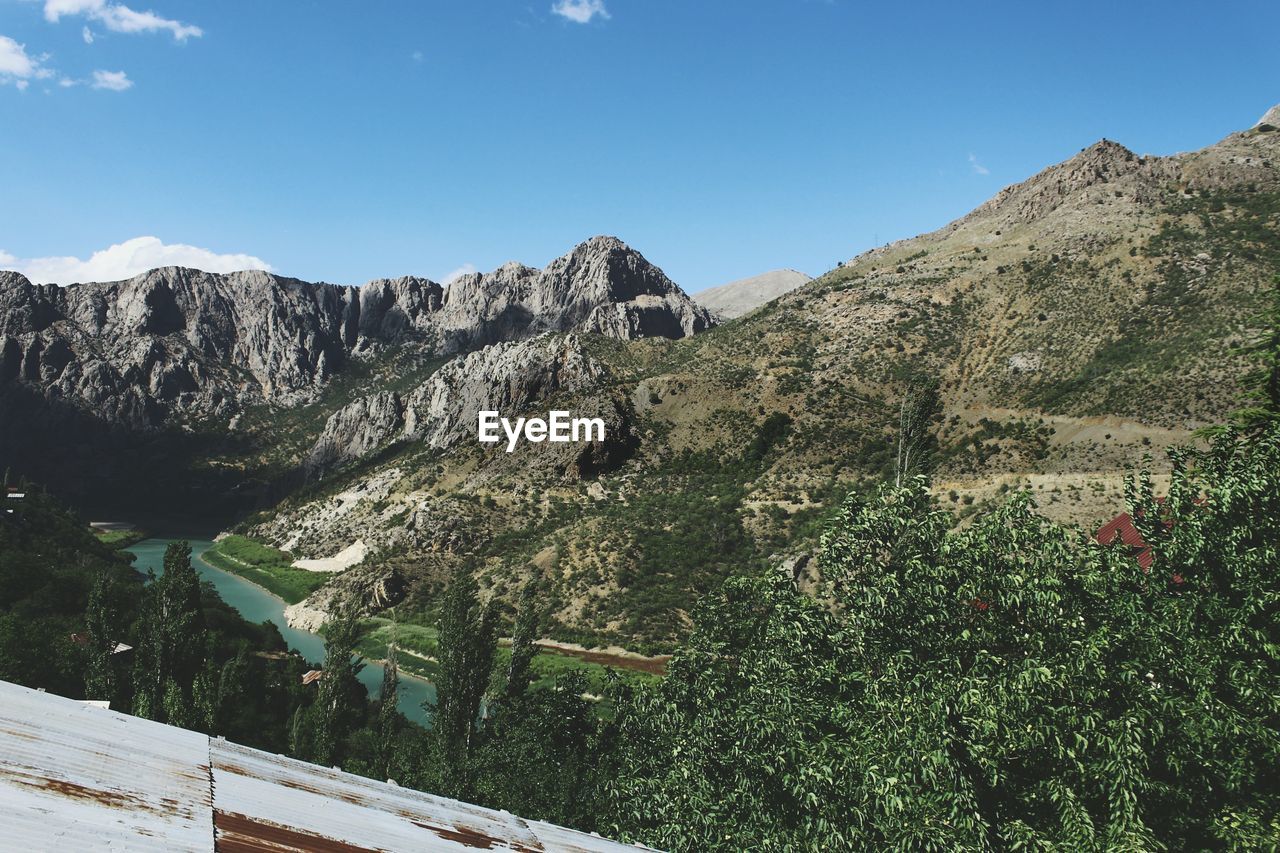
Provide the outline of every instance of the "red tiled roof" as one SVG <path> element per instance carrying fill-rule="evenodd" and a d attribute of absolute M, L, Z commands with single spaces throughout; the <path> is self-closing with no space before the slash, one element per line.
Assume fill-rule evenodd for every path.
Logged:
<path fill-rule="evenodd" d="M 1140 566 L 1145 570 L 1149 570 L 1153 560 L 1153 554 L 1151 546 L 1143 539 L 1134 525 L 1133 520 L 1129 513 L 1122 513 L 1100 528 L 1096 533 L 1094 538 L 1101 544 L 1106 545 L 1112 544 L 1118 536 L 1122 542 L 1130 548 Z"/>

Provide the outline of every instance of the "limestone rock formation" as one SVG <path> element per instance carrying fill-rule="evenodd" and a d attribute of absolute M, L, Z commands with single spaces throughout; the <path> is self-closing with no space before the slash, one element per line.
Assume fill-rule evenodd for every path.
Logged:
<path fill-rule="evenodd" d="M 449 287 L 440 321 L 458 350 L 546 332 L 585 331 L 623 339 L 654 337 L 680 338 L 708 329 L 714 321 L 658 268 L 616 237 L 598 236 L 584 242 L 540 271 L 511 262 L 488 274 L 472 274 L 461 277 Z"/>
<path fill-rule="evenodd" d="M 605 376 L 605 369 L 587 354 L 576 334 L 562 337 L 547 334 L 528 341 L 495 344 L 451 361 L 402 399 L 392 393 L 379 393 L 355 401 L 331 415 L 307 458 L 306 467 L 314 474 L 359 458 L 392 441 L 421 441 L 435 448 L 447 448 L 463 440 L 475 441 L 479 411 L 492 410 L 514 418 L 536 404 L 544 405 L 555 396 L 585 391 L 596 386 Z M 610 411 L 616 429 L 623 430 L 623 418 Z"/>
<path fill-rule="evenodd" d="M 260 271 L 214 274 L 174 267 L 153 270 L 126 281 L 59 286 L 34 284 L 15 272 L 0 272 L 0 382 L 19 383 L 37 395 L 75 404 L 99 419 L 136 429 L 160 426 L 176 412 L 189 419 L 228 415 L 256 400 L 292 406 L 308 400 L 354 357 L 410 341 L 427 354 L 452 355 L 503 341 L 520 340 L 549 331 L 588 331 L 625 339 L 654 336 L 677 338 L 706 329 L 714 321 L 657 268 L 616 238 L 596 236 L 540 271 L 510 263 L 491 273 L 465 276 L 447 289 L 427 279 L 409 277 L 374 281 L 360 288 L 308 283 Z"/>

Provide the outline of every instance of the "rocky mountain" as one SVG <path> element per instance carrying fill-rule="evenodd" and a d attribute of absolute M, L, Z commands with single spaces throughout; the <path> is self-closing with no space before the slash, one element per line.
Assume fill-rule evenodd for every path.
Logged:
<path fill-rule="evenodd" d="M 357 400 L 331 414 L 304 463 L 313 475 L 364 457 L 393 442 L 420 442 L 430 448 L 443 450 L 476 437 L 479 411 L 486 410 L 518 414 L 542 403 L 544 413 L 550 400 L 607 387 L 608 370 L 585 351 L 576 335 L 554 336 L 547 334 L 529 341 L 497 343 L 449 362 L 407 394 L 383 392 Z M 630 443 L 629 406 L 625 400 L 592 406 L 575 405 L 575 417 L 600 417 L 606 422 L 606 440 L 574 446 L 571 451 L 578 472 L 597 472 L 617 462 Z M 558 449 L 547 444 L 550 453 Z"/>
<path fill-rule="evenodd" d="M 196 417 L 227 414 L 261 399 L 288 406 L 313 398 L 317 388 L 359 354 L 408 340 L 430 355 L 447 356 L 501 341 L 525 339 L 548 331 L 585 331 L 623 339 L 685 336 L 709 328 L 712 319 L 658 269 L 616 238 L 596 236 L 540 271 L 512 263 L 486 275 L 467 275 L 446 289 L 431 281 L 412 277 L 373 281 L 361 288 L 307 283 L 258 271 L 217 275 L 179 268 L 157 269 L 123 282 L 78 284 L 67 287 L 33 285 L 18 273 L 0 272 L 0 380 L 26 384 L 49 398 L 82 403 L 101 418 L 137 428 L 160 425 L 174 411 Z"/>
<path fill-rule="evenodd" d="M 41 435 L 96 436 L 93 424 L 140 424 L 180 445 L 65 444 L 53 455 L 85 470 L 144 471 L 143 491 L 194 498 L 193 477 L 252 493 L 255 509 L 236 530 L 302 559 L 327 559 L 360 543 L 368 555 L 296 608 L 320 620 L 335 590 L 370 590 L 369 611 L 399 602 L 407 618 L 429 621 L 440 586 L 458 566 L 476 567 L 486 591 L 507 602 L 530 576 L 540 577 L 554 606 L 548 622 L 561 637 L 661 648 L 687 629 L 689 605 L 727 574 L 792 558 L 798 574 L 826 514 L 850 492 L 871 487 L 890 471 L 897 408 L 905 392 L 926 378 L 939 380 L 943 403 L 934 491 L 960 520 L 1014 488 L 1030 488 L 1052 518 L 1094 527 L 1118 511 L 1123 473 L 1140 463 L 1165 476 L 1163 448 L 1192 439 L 1195 428 L 1219 421 L 1237 402 L 1264 296 L 1280 265 L 1280 132 L 1268 120 L 1201 150 L 1167 157 L 1142 156 L 1105 139 L 1011 187 L 939 230 L 869 251 L 735 319 L 718 325 L 653 266 L 613 238 L 594 238 L 540 271 L 513 264 L 442 287 L 414 278 L 347 288 L 231 278 L 184 290 L 169 279 L 49 289 L 9 276 L 2 285 L 5 452 L 29 465 L 38 456 L 13 452 L 14 424 Z M 525 444 L 510 453 L 474 438 L 476 411 L 492 407 L 512 418 L 562 408 L 607 419 L 609 440 L 592 445 Z"/>
<path fill-rule="evenodd" d="M 370 555 L 335 584 L 394 575 L 402 579 L 408 610 L 426 610 L 453 565 L 479 565 L 485 585 L 502 600 L 534 574 L 548 583 L 558 631 L 628 645 L 669 641 L 685 629 L 688 605 L 726 573 L 802 554 L 825 513 L 850 491 L 870 486 L 890 470 L 896 408 L 903 393 L 922 376 L 940 379 L 944 405 L 934 489 L 962 520 L 1011 488 L 1030 488 L 1050 517 L 1093 527 L 1118 511 L 1123 474 L 1147 455 L 1159 483 L 1166 446 L 1192 440 L 1193 429 L 1217 421 L 1236 404 L 1263 296 L 1280 266 L 1280 135 L 1264 123 L 1199 151 L 1167 157 L 1140 156 L 1106 139 L 1000 193 L 984 205 L 934 232 L 867 252 L 734 321 L 682 339 L 630 341 L 590 334 L 509 345 L 477 371 L 461 369 L 415 383 L 397 398 L 349 401 L 304 450 L 325 474 L 318 487 L 289 497 L 248 521 L 241 531 L 306 557 L 330 557 L 360 538 Z M 507 387 L 507 374 L 549 391 L 502 396 L 512 416 L 546 410 L 552 397 L 586 405 L 618 405 L 635 443 L 598 470 L 547 457 L 547 445 L 506 453 L 468 439 L 472 405 L 443 407 L 421 418 L 425 398 L 493 400 Z M 326 586 L 312 600 L 312 613 L 324 610 Z M 574 364 L 566 375 L 536 362 Z M 522 347 L 546 348 L 526 361 Z"/>
<path fill-rule="evenodd" d="M 674 339 L 688 336 L 709 328 L 713 322 L 708 312 L 693 302 L 659 269 L 616 238 L 600 236 L 588 240 L 540 271 L 512 262 L 491 273 L 463 275 L 449 287 L 439 327 L 451 334 L 450 343 L 454 351 L 548 332 L 582 331 L 625 340 L 657 336 Z"/>
<path fill-rule="evenodd" d="M 694 295 L 695 301 L 721 320 L 735 319 L 813 280 L 808 275 L 792 269 L 783 269 L 768 272 L 701 291 Z"/>
<path fill-rule="evenodd" d="M 182 268 L 156 269 L 127 281 L 59 286 L 33 284 L 17 273 L 0 272 L 0 454 L 0 465 L 65 460 L 66 451 L 51 452 L 51 447 L 92 446 L 91 456 L 117 456 L 145 433 L 205 431 L 214 443 L 226 443 L 226 426 L 254 407 L 291 411 L 320 401 L 335 378 L 367 372 L 371 363 L 442 360 L 500 342 L 525 340 L 547 332 L 584 332 L 628 340 L 655 336 L 677 338 L 710 328 L 714 320 L 656 267 L 616 238 L 596 236 L 540 270 L 510 263 L 491 273 L 465 276 L 447 288 L 426 279 L 410 277 L 374 281 L 360 287 L 313 284 L 256 271 L 216 275 Z M 45 466 L 39 473 L 54 486 L 83 479 L 80 460 L 60 469 Z M 179 455 L 209 455 L 207 448 L 174 451 Z M 240 431 L 240 445 L 256 438 Z"/>

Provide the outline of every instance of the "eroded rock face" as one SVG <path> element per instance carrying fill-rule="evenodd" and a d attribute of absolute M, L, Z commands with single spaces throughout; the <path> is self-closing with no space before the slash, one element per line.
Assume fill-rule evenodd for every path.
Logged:
<path fill-rule="evenodd" d="M 404 599 L 407 587 L 404 577 L 395 569 L 375 566 L 361 566 L 346 572 L 304 600 L 286 608 L 284 613 L 287 624 L 294 628 L 315 632 L 319 631 L 339 607 L 354 605 L 361 616 L 373 615 L 398 604 Z"/>
<path fill-rule="evenodd" d="M 328 285 L 313 285 L 256 271 L 217 275 L 179 268 L 161 268 L 122 282 L 82 284 L 70 286 L 34 285 L 13 272 L 0 279 L 0 352 L 5 353 L 2 377 L 26 383 L 46 396 L 84 404 L 107 421 L 137 427 L 157 426 L 176 410 L 198 416 L 224 414 L 251 400 L 266 398 L 288 404 L 305 400 L 347 361 L 351 350 L 363 342 L 359 333 L 359 290 Z"/>
<path fill-rule="evenodd" d="M 601 236 L 590 239 L 540 270 L 510 262 L 491 273 L 465 275 L 449 287 L 441 320 L 459 350 L 544 332 L 585 331 L 623 339 L 654 337 L 680 338 L 700 332 L 714 324 L 710 314 L 695 303 L 658 268 L 617 238 Z"/>
<path fill-rule="evenodd" d="M 225 416 L 256 400 L 294 406 L 309 399 L 353 357 L 409 341 L 430 355 L 450 355 L 501 342 L 527 339 L 548 331 L 588 331 L 625 339 L 651 336 L 682 337 L 709 327 L 713 320 L 658 269 L 616 238 L 596 237 L 539 271 L 512 262 L 489 274 L 464 276 L 447 289 L 427 279 L 409 277 L 374 281 L 361 288 L 307 283 L 259 271 L 213 274 L 179 268 L 156 269 L 126 281 L 55 286 L 34 284 L 17 273 L 0 272 L 0 382 L 22 383 L 42 396 L 79 405 L 100 419 L 134 428 L 157 427 L 177 412 L 190 417 Z M 384 427 L 396 403 L 379 401 L 370 431 Z"/>
<path fill-rule="evenodd" d="M 492 410 L 513 418 L 556 396 L 584 392 L 599 385 L 607 371 L 586 353 L 577 335 L 561 336 L 546 335 L 527 341 L 496 344 L 453 360 L 403 398 L 384 392 L 363 398 L 332 414 L 308 456 L 306 465 L 313 475 L 358 458 L 394 441 L 422 441 L 435 448 L 448 448 L 460 442 L 476 440 L 479 411 Z M 606 417 L 606 437 L 610 435 L 609 421 L 624 444 L 630 427 L 626 415 L 607 405 L 575 412 L 578 417 Z M 611 454 L 599 447 L 596 462 L 586 465 L 587 469 L 607 464 Z M 616 457 L 618 444 L 608 445 Z"/>

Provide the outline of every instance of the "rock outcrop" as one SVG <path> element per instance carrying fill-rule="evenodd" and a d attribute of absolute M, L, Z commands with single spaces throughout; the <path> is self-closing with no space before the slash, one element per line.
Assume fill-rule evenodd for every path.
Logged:
<path fill-rule="evenodd" d="M 714 323 L 709 313 L 694 302 L 658 268 L 617 238 L 601 236 L 588 240 L 540 271 L 511 262 L 488 274 L 470 274 L 457 279 L 448 289 L 440 322 L 458 350 L 547 332 L 584 331 L 622 339 L 653 337 L 681 338 L 707 329 Z"/>
<path fill-rule="evenodd" d="M 393 393 L 379 393 L 355 401 L 331 415 L 306 460 L 306 466 L 313 475 L 360 458 L 381 447 L 396 441 L 421 441 L 434 448 L 448 448 L 464 440 L 475 441 L 479 411 L 492 410 L 513 418 L 535 407 L 553 398 L 588 392 L 599 386 L 606 377 L 606 370 L 586 353 L 577 335 L 557 336 L 548 334 L 528 341 L 500 343 L 459 357 L 444 366 L 403 398 Z M 585 411 L 579 407 L 574 415 L 605 417 L 607 437 L 611 432 L 625 442 L 630 429 L 627 414 L 604 402 Z M 611 454 L 606 448 L 586 445 L 588 455 L 581 468 L 585 473 L 606 466 Z"/>

